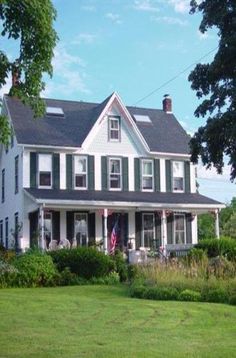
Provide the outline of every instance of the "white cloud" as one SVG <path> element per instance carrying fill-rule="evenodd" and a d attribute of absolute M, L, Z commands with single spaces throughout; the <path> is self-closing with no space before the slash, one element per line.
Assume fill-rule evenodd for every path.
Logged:
<path fill-rule="evenodd" d="M 2 98 L 4 94 L 8 94 L 11 87 L 12 83 L 11 75 L 9 73 L 9 77 L 6 79 L 6 83 L 5 85 L 1 87 L 0 92 L 0 98 Z"/>
<path fill-rule="evenodd" d="M 189 23 L 185 20 L 184 20 L 174 17 L 163 16 L 161 17 L 152 17 L 152 20 L 155 21 L 165 23 L 171 25 L 185 26 Z"/>
<path fill-rule="evenodd" d="M 153 1 L 147 0 L 135 0 L 134 3 L 134 9 L 141 11 L 152 12 L 158 12 L 160 11 L 158 7 L 157 7 Z"/>
<path fill-rule="evenodd" d="M 74 44 L 78 45 L 83 43 L 86 44 L 90 44 L 94 43 L 94 42 L 97 37 L 97 35 L 89 33 L 82 33 L 78 35 L 72 42 L 72 44 Z"/>
<path fill-rule="evenodd" d="M 179 13 L 188 13 L 190 9 L 190 0 L 168 0 L 168 3 L 173 6 L 175 11 Z"/>
<path fill-rule="evenodd" d="M 226 165 L 224 166 L 222 175 L 217 174 L 216 169 L 213 167 L 209 169 L 206 169 L 202 164 L 198 164 L 197 172 L 198 174 L 198 178 L 201 179 L 213 179 L 219 181 L 230 181 L 230 173 L 231 169 L 229 165 Z"/>
<path fill-rule="evenodd" d="M 81 7 L 82 10 L 92 12 L 96 11 L 96 10 L 95 6 L 91 5 L 85 5 Z"/>
<path fill-rule="evenodd" d="M 109 19 L 114 23 L 117 24 L 121 24 L 122 22 L 121 18 L 120 20 L 120 16 L 119 14 L 115 14 L 110 12 L 111 13 L 107 13 L 106 12 L 105 17 Z"/>

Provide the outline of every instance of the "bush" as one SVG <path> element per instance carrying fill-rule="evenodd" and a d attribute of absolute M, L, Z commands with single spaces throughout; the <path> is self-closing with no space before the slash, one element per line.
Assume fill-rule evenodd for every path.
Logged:
<path fill-rule="evenodd" d="M 139 275 L 139 270 L 138 266 L 139 265 L 129 264 L 127 269 L 128 279 L 130 281 L 132 281 L 136 279 Z"/>
<path fill-rule="evenodd" d="M 23 254 L 19 256 L 15 259 L 13 263 L 15 267 L 18 271 L 14 285 L 22 287 L 43 286 L 54 285 L 54 281 L 57 273 L 51 257 L 46 254 L 38 252 L 33 253 L 29 253 Z"/>
<path fill-rule="evenodd" d="M 107 276 L 103 277 L 92 277 L 88 282 L 88 284 L 103 285 L 116 285 L 120 283 L 120 277 L 118 273 L 114 271 L 111 271 Z"/>
<path fill-rule="evenodd" d="M 236 305 L 236 294 L 235 294 L 229 297 L 229 304 L 234 305 Z"/>
<path fill-rule="evenodd" d="M 50 255 L 53 261 L 56 265 L 59 271 L 62 272 L 65 268 L 69 268 L 71 272 L 81 277 L 86 279 L 90 279 L 93 277 L 103 277 L 109 274 L 114 268 L 114 261 L 108 256 L 100 252 L 93 248 L 89 247 L 79 247 L 81 248 L 69 249 L 63 249 L 55 251 L 49 252 L 48 255 Z"/>
<path fill-rule="evenodd" d="M 177 300 L 178 298 L 178 292 L 175 288 L 167 287 L 157 287 L 133 286 L 130 291 L 131 297 L 156 300 Z"/>
<path fill-rule="evenodd" d="M 193 260 L 197 262 L 200 262 L 206 255 L 204 250 L 200 248 L 195 248 L 191 249 L 188 253 L 188 258 L 189 260 Z"/>
<path fill-rule="evenodd" d="M 203 291 L 201 296 L 203 301 L 217 303 L 228 303 L 229 299 L 226 289 L 219 287 L 220 288 L 210 289 L 212 288 L 207 288 L 204 290 Z"/>
<path fill-rule="evenodd" d="M 0 261 L 0 286 L 1 288 L 13 286 L 18 273 L 18 271 L 14 266 L 2 261 Z"/>
<path fill-rule="evenodd" d="M 187 289 L 183 291 L 179 294 L 178 299 L 178 300 L 183 301 L 191 301 L 196 302 L 201 300 L 201 294 L 199 292 Z"/>
<path fill-rule="evenodd" d="M 69 268 L 65 268 L 62 272 L 58 273 L 58 275 L 56 281 L 56 285 L 63 286 L 76 285 L 80 285 L 87 284 L 87 282 L 85 279 L 78 277 L 79 276 L 74 273 L 71 273 L 70 269 Z"/>
<path fill-rule="evenodd" d="M 207 252 L 208 257 L 225 256 L 230 260 L 235 260 L 236 258 L 236 240 L 227 237 L 223 237 L 219 239 L 209 239 L 201 240 L 196 246 L 197 249 L 202 249 Z"/>
<path fill-rule="evenodd" d="M 114 267 L 115 271 L 119 274 L 120 280 L 121 281 L 123 282 L 127 280 L 128 278 L 128 265 L 126 261 L 123 256 L 123 254 L 121 251 L 117 250 L 116 251 L 114 256 L 111 256 L 114 261 Z"/>

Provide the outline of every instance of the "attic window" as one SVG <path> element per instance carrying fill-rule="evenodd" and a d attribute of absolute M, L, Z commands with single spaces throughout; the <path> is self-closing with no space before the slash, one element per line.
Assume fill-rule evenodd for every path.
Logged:
<path fill-rule="evenodd" d="M 46 107 L 46 112 L 47 116 L 63 117 L 65 116 L 64 113 L 63 109 L 59 107 Z"/>
<path fill-rule="evenodd" d="M 141 123 L 152 123 L 150 117 L 146 115 L 136 115 L 138 114 L 134 115 L 134 117 L 136 121 L 136 122 Z"/>

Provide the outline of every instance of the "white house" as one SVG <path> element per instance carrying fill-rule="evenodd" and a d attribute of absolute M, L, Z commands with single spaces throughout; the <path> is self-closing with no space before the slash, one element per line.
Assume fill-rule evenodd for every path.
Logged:
<path fill-rule="evenodd" d="M 13 134 L 8 149 L 1 145 L 0 154 L 0 182 L 1 186 L 0 211 L 0 240 L 5 247 L 13 246 L 12 231 L 17 232 L 17 239 L 21 249 L 29 248 L 37 239 L 41 248 L 48 248 L 52 242 L 57 243 L 66 239 L 78 245 L 88 245 L 97 241 L 102 242 L 104 251 L 109 251 L 112 231 L 116 223 L 117 247 L 123 249 L 130 245 L 137 250 L 141 247 L 157 248 L 161 247 L 167 251 L 171 251 L 187 249 L 197 242 L 197 214 L 210 211 L 216 216 L 216 236 L 219 236 L 218 212 L 225 205 L 197 193 L 196 188 L 195 167 L 191 164 L 188 145 L 189 137 L 172 113 L 172 103 L 169 97 L 164 97 L 162 110 L 124 106 L 118 94 L 114 93 L 101 103 L 92 103 L 45 99 L 47 110 L 44 118 L 34 120 L 32 111 L 15 98 L 4 96 L 3 110 L 8 116 L 13 129 Z M 16 229 L 19 223 L 23 224 L 19 233 Z"/>

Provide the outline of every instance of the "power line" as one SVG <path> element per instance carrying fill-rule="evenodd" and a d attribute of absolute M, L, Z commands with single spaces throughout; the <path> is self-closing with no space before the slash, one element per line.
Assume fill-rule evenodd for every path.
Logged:
<path fill-rule="evenodd" d="M 192 67 L 208 56 L 217 49 L 218 49 L 218 46 L 216 47 L 207 53 L 190 65 L 188 66 L 176 75 L 167 81 L 165 82 L 159 87 L 155 89 L 142 98 L 136 102 L 135 102 L 133 106 L 135 106 L 139 103 L 142 102 L 149 97 L 176 79 L 181 75 L 191 68 Z"/>

